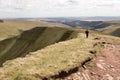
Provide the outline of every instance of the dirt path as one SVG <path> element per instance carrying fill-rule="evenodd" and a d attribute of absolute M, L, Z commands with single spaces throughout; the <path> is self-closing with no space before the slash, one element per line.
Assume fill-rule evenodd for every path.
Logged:
<path fill-rule="evenodd" d="M 80 69 L 78 72 L 74 73 L 67 77 L 61 80 L 120 80 L 120 45 L 110 44 L 105 44 L 105 48 L 103 50 L 102 54 L 91 61 L 94 62 L 91 64 L 94 64 L 94 67 L 91 67 L 86 65 L 86 68 L 84 69 Z"/>
<path fill-rule="evenodd" d="M 90 70 L 93 74 L 94 77 L 91 79 L 94 80 L 96 77 L 96 80 L 120 80 L 120 45 L 112 45 L 108 44 L 108 46 L 107 44 L 104 50 L 103 49 L 103 54 L 95 59 L 93 62 L 95 63 L 95 67 L 94 68 Z"/>

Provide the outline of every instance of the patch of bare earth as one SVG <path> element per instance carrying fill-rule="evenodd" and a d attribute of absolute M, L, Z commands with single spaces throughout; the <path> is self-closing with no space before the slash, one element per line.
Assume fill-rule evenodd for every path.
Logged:
<path fill-rule="evenodd" d="M 120 45 L 112 44 L 105 44 L 105 48 L 103 50 L 101 55 L 94 58 L 92 61 L 94 65 L 93 67 L 87 66 L 89 65 L 84 65 L 84 68 L 81 69 L 75 73 L 72 74 L 68 76 L 63 79 L 60 80 L 120 80 Z"/>

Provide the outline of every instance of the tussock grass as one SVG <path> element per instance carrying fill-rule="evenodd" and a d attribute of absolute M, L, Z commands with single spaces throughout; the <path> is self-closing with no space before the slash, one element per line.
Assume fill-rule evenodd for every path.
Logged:
<path fill-rule="evenodd" d="M 98 35 L 98 37 L 103 38 L 104 41 L 108 43 L 115 44 L 120 44 L 120 38 L 118 37 L 107 35 Z"/>
<path fill-rule="evenodd" d="M 48 77 L 59 74 L 62 71 L 66 71 L 66 72 L 73 68 L 81 66 L 82 63 L 87 59 L 93 57 L 93 55 L 88 52 L 92 49 L 93 49 L 93 44 L 94 42 L 92 38 L 88 39 L 85 39 L 83 35 L 84 34 L 80 34 L 79 36 L 80 38 L 69 40 L 70 41 L 60 42 L 55 44 L 47 47 L 41 50 L 35 51 L 37 52 L 32 52 L 25 57 L 23 58 L 18 58 L 14 60 L 8 61 L 6 62 L 2 68 L 0 68 L 0 72 L 1 76 L 0 75 L 0 80 L 33 80 L 39 80 L 45 78 L 43 77 Z"/>

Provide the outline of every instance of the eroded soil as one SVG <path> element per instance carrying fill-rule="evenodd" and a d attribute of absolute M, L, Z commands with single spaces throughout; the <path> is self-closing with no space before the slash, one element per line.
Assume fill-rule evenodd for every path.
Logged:
<path fill-rule="evenodd" d="M 84 65 L 84 68 L 81 69 L 75 73 L 72 74 L 67 77 L 66 77 L 63 79 L 61 80 L 120 80 L 120 45 L 114 44 L 104 44 L 105 48 L 102 50 L 102 54 L 98 56 L 93 59 L 91 64 L 92 66 L 92 67 L 89 65 Z"/>

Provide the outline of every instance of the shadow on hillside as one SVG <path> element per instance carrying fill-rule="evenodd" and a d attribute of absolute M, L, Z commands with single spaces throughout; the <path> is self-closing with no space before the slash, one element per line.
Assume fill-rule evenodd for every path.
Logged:
<path fill-rule="evenodd" d="M 54 27 L 36 27 L 34 28 L 33 29 L 22 32 L 21 35 L 17 36 L 16 37 L 7 39 L 0 42 L 0 65 L 2 65 L 5 61 L 13 59 L 18 57 L 22 57 L 26 56 L 29 52 L 33 52 L 41 49 L 47 46 L 58 42 L 67 40 L 72 39 L 76 37 L 77 37 L 77 33 L 79 33 L 71 29 L 66 28 Z"/>

